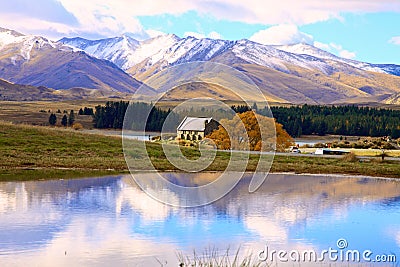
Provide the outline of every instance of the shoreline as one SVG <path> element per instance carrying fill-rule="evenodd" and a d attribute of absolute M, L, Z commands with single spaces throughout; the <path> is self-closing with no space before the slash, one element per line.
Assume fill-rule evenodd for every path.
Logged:
<path fill-rule="evenodd" d="M 77 131 L 66 131 L 53 128 L 24 125 L 17 125 L 0 121 L 0 181 L 14 181 L 41 180 L 92 177 L 129 173 L 124 156 L 121 138 L 84 133 Z M 400 160 L 381 160 L 376 158 L 366 161 L 356 158 L 335 157 L 337 158 L 300 156 L 288 154 L 284 155 L 275 154 L 272 166 L 265 166 L 264 170 L 273 173 L 280 173 L 342 175 L 354 175 L 391 178 L 396 179 L 400 178 Z M 146 145 L 147 153 L 155 169 L 159 171 L 180 171 L 171 164 L 164 153 L 161 144 L 149 142 Z M 231 158 L 230 152 L 217 151 L 216 157 L 205 171 L 225 171 Z M 252 172 L 256 170 L 259 159 L 259 154 L 249 154 L 246 171 Z M 196 159 L 201 155 L 198 150 L 190 148 L 182 148 L 182 153 L 189 159 Z M 150 168 L 146 158 L 138 157 L 135 169 L 140 172 Z"/>
<path fill-rule="evenodd" d="M 8 171 L 17 170 L 29 172 L 33 171 L 37 173 L 26 178 L 26 176 L 22 177 L 17 174 L 14 178 L 8 177 L 4 180 L 1 176 L 1 170 L 0 173 L 0 183 L 5 182 L 15 182 L 38 181 L 61 180 L 88 179 L 102 178 L 112 176 L 128 175 L 132 174 L 127 170 L 114 170 L 110 169 L 106 170 L 96 169 L 78 169 L 56 168 L 18 168 L 14 169 L 8 169 Z M 326 173 L 292 172 L 271 171 L 266 174 L 269 175 L 282 175 L 305 176 L 315 176 L 333 178 L 343 178 L 366 179 L 370 179 L 392 181 L 400 181 L 400 177 L 378 176 L 360 174 L 342 173 Z M 158 172 L 165 173 L 184 173 L 183 171 L 175 170 L 135 170 L 134 173 L 154 173 Z M 59 173 L 56 171 L 67 171 L 59 176 L 41 176 L 44 174 L 48 174 L 48 172 L 55 174 Z M 214 170 L 203 171 L 200 173 L 218 173 L 224 171 Z M 245 171 L 244 173 L 248 174 L 255 173 L 251 171 Z M 43 173 L 37 171 L 41 170 L 46 171 Z M 57 172 L 50 172 L 55 171 Z"/>

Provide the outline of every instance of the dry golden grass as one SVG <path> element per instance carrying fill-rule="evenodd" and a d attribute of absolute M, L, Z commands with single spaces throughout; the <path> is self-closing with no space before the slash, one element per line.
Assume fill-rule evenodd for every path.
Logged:
<path fill-rule="evenodd" d="M 345 154 L 342 158 L 343 161 L 348 162 L 357 162 L 359 160 L 355 154 L 353 153 L 347 153 L 349 154 Z"/>
<path fill-rule="evenodd" d="M 68 178 L 120 173 L 127 172 L 127 166 L 123 155 L 121 138 L 101 135 L 87 134 L 68 129 L 37 126 L 19 125 L 0 121 L 0 180 Z M 398 161 L 389 161 L 353 162 L 335 158 L 276 156 L 271 169 L 275 172 L 358 174 L 374 176 L 400 177 L 400 165 Z M 155 167 L 159 170 L 178 170 L 167 159 L 159 143 L 147 143 L 147 152 Z M 230 152 L 218 152 L 213 162 L 206 170 L 211 171 L 224 171 L 230 159 Z M 133 157 L 137 162 L 138 170 L 148 170 L 145 157 L 141 157 L 140 151 L 133 149 L 128 157 Z M 182 148 L 183 154 L 190 159 L 195 159 L 199 157 L 199 150 L 191 148 Z M 254 171 L 258 163 L 258 155 L 251 154 L 247 167 L 247 171 Z"/>
<path fill-rule="evenodd" d="M 379 157 L 382 153 L 382 150 L 380 149 L 340 149 L 340 148 L 337 150 L 343 150 L 348 151 L 352 153 L 357 156 L 358 156 Z M 400 157 L 400 150 L 384 150 L 386 155 L 390 157 Z M 301 148 L 300 150 L 305 153 L 314 153 L 316 150 L 316 148 Z"/>
<path fill-rule="evenodd" d="M 208 97 L 213 99 L 222 101 L 228 99 L 232 101 L 240 101 L 240 97 L 229 90 L 219 85 L 215 84 L 210 84 L 199 82 L 194 83 L 185 84 L 175 88 L 169 91 L 164 95 L 162 100 L 165 101 L 177 99 L 177 100 L 198 98 L 200 97 L 204 98 Z"/>
<path fill-rule="evenodd" d="M 107 101 L 106 99 L 102 100 L 88 101 L 84 100 L 64 101 L 59 102 L 49 101 L 2 101 L 0 105 L 0 120 L 9 121 L 16 123 L 39 125 L 48 125 L 48 119 L 51 113 L 57 114 L 57 125 L 60 127 L 64 109 L 69 113 L 73 109 L 75 113 L 76 122 L 82 124 L 84 128 L 89 129 L 93 127 L 92 118 L 91 116 L 83 115 L 82 116 L 78 115 L 79 109 L 85 107 L 93 108 L 98 105 L 103 105 Z M 59 109 L 62 113 L 56 113 Z M 47 111 L 42 113 L 41 110 Z"/>

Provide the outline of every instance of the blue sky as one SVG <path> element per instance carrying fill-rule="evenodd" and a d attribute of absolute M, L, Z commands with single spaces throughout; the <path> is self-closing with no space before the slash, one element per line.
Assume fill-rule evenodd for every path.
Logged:
<path fill-rule="evenodd" d="M 161 0 L 112 0 L 40 0 L 36 1 L 26 0 L 18 0 L 10 1 L 0 0 L 4 2 L 0 11 L 0 27 L 10 28 L 28 34 L 43 35 L 53 39 L 64 37 L 80 36 L 92 39 L 117 36 L 128 32 L 140 40 L 164 33 L 173 33 L 181 37 L 190 36 L 236 40 L 244 38 L 266 44 L 290 44 L 300 42 L 305 42 L 343 57 L 374 63 L 391 63 L 400 64 L 400 26 L 400 0 L 390 0 L 369 1 L 361 0 L 324 0 L 282 0 L 278 1 L 266 0 Z"/>

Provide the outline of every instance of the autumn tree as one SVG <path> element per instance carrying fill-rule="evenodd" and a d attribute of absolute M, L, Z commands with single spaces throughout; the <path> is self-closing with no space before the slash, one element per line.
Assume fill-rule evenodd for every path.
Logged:
<path fill-rule="evenodd" d="M 213 131 L 208 135 L 205 137 L 213 140 L 217 148 L 223 150 L 227 150 L 231 148 L 231 143 L 228 133 L 222 125 L 223 124 L 219 125 L 218 129 Z"/>
<path fill-rule="evenodd" d="M 229 149 L 242 150 L 261 151 L 259 150 L 269 151 L 274 149 L 273 145 L 275 140 L 275 132 L 276 134 L 276 151 L 283 151 L 290 146 L 293 145 L 293 139 L 283 128 L 281 124 L 275 122 L 273 118 L 269 118 L 258 114 L 252 111 L 247 111 L 236 116 L 231 120 L 224 119 L 220 121 L 220 127 L 207 136 L 214 141 L 218 149 Z M 231 138 L 229 138 L 229 133 L 231 134 Z"/>
<path fill-rule="evenodd" d="M 291 146 L 295 145 L 294 144 L 294 140 L 284 129 L 282 124 L 275 122 L 276 134 L 276 149 L 278 152 L 282 152 L 284 151 Z"/>

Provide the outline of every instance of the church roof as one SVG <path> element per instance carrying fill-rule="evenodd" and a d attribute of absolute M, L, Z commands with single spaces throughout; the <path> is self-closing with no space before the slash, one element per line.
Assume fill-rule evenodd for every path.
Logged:
<path fill-rule="evenodd" d="M 181 123 L 179 124 L 178 129 L 180 131 L 204 131 L 205 129 L 206 123 L 209 123 L 212 119 L 212 117 L 204 118 L 206 117 L 185 117 Z"/>

